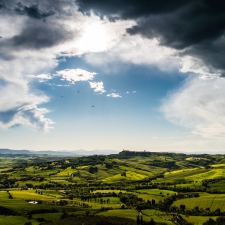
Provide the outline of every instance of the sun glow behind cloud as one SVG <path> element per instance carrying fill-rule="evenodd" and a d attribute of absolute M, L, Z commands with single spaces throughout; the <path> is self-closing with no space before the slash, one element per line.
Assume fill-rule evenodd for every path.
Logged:
<path fill-rule="evenodd" d="M 84 30 L 83 34 L 77 44 L 78 48 L 83 51 L 88 52 L 97 52 L 106 50 L 110 44 L 110 43 L 112 40 L 112 36 L 111 32 L 107 32 L 107 28 L 108 27 L 104 26 L 104 22 L 95 22 L 85 27 Z"/>

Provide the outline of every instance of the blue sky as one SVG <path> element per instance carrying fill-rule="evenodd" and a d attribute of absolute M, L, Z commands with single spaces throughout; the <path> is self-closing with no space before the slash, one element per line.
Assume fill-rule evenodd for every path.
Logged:
<path fill-rule="evenodd" d="M 0 107 L 0 148 L 43 150 L 109 149 L 116 150 L 126 149 L 139 151 L 214 152 L 223 151 L 225 128 L 224 72 L 223 63 L 224 27 L 217 27 L 212 33 L 205 31 L 220 19 L 215 16 L 220 12 L 219 8 L 208 9 L 210 3 L 202 1 L 200 5 L 196 5 L 194 1 L 183 2 L 176 5 L 160 6 L 155 2 L 147 3 L 148 10 L 136 1 L 125 1 L 113 9 L 109 0 L 100 5 L 93 1 L 78 0 L 53 3 L 47 0 L 35 2 L 11 0 L 13 1 L 0 1 L 0 18 L 3 22 L 0 26 L 0 43 L 1 47 L 0 66 L 0 84 L 1 88 Z M 199 18 L 194 16 L 197 9 L 207 23 L 199 32 Z M 193 15 L 194 20 L 189 21 L 184 15 Z M 180 19 L 176 26 L 178 30 L 174 29 L 176 18 Z M 185 27 L 188 22 L 192 29 Z M 162 20 L 168 27 L 161 24 Z M 210 23 L 207 17 L 212 17 Z"/>

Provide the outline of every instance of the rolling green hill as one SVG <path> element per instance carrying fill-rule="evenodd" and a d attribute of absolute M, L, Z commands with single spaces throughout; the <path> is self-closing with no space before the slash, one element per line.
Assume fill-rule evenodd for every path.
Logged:
<path fill-rule="evenodd" d="M 225 215 L 225 167 L 223 155 L 190 155 L 170 153 L 142 152 L 134 152 L 124 151 L 120 153 L 107 156 L 65 157 L 56 156 L 43 159 L 43 155 L 37 155 L 30 157 L 26 155 L 0 156 L 0 161 L 8 162 L 0 168 L 0 206 L 1 210 L 0 221 L 14 225 L 16 220 L 18 225 L 23 225 L 28 222 L 35 224 L 47 224 L 47 221 L 54 223 L 61 220 L 72 221 L 79 217 L 81 222 L 87 216 L 100 216 L 104 218 L 123 218 L 130 219 L 135 222 L 138 216 L 148 222 L 152 219 L 158 224 L 177 224 L 186 222 L 193 223 L 195 219 L 200 225 L 211 217 L 216 218 Z M 180 214 L 180 218 L 175 216 Z"/>

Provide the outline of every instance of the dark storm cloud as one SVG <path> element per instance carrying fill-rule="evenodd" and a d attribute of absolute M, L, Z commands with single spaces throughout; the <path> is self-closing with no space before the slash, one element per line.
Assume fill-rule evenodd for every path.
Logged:
<path fill-rule="evenodd" d="M 198 1 L 190 0 L 177 0 L 170 1 L 166 0 L 152 1 L 147 0 L 143 1 L 131 0 L 119 1 L 121 0 L 99 2 L 98 0 L 77 0 L 80 10 L 86 12 L 92 10 L 101 16 L 105 15 L 109 17 L 118 14 L 120 19 L 135 19 L 138 24 L 127 30 L 129 34 L 141 34 L 146 37 L 152 38 L 153 37 L 159 37 L 163 45 L 171 46 L 178 49 L 207 40 L 214 39 L 220 36 L 224 32 L 225 24 L 225 1 L 221 0 L 202 0 Z"/>
<path fill-rule="evenodd" d="M 5 8 L 5 7 L 4 3 L 0 1 L 0 10 Z"/>
<path fill-rule="evenodd" d="M 67 41 L 72 39 L 76 34 L 70 27 L 60 22 L 70 17 L 72 12 L 74 12 L 75 6 L 74 1 L 65 1 L 43 0 L 39 0 L 35 6 L 32 0 L 19 0 L 21 1 L 13 0 L 0 0 L 0 7 L 2 2 L 2 4 L 5 8 L 4 12 L 6 16 L 16 17 L 18 15 L 26 16 L 28 18 L 24 22 L 22 30 L 18 29 L 19 33 L 13 37 L 1 39 L 0 42 L 1 53 L 12 58 L 12 54 L 15 49 L 17 52 L 17 48 L 24 49 L 38 49 L 51 47 L 56 46 Z M 4 37 L 4 33 L 1 33 L 0 35 Z M 51 15 L 51 19 L 47 19 L 50 17 Z"/>
<path fill-rule="evenodd" d="M 152 1 L 147 0 L 143 1 L 133 0 L 127 0 L 123 1 L 117 0 L 113 1 L 109 0 L 104 1 L 104 3 L 97 0 L 77 0 L 80 10 L 85 13 L 92 11 L 101 16 L 106 16 L 110 18 L 116 17 L 123 20 L 130 19 L 134 19 L 137 23 L 126 31 L 131 35 L 139 34 L 146 38 L 158 38 L 160 45 L 174 48 L 178 50 L 182 50 L 183 54 L 187 54 L 201 58 L 206 63 L 218 69 L 225 69 L 224 30 L 225 32 L 225 0 L 201 0 L 197 1 L 193 0 L 179 0 L 170 1 L 166 0 Z"/>
<path fill-rule="evenodd" d="M 164 13 L 176 10 L 189 2 L 188 0 L 159 0 L 155 1 L 145 0 L 140 1 L 138 0 L 113 0 L 115 1 L 109 0 L 102 1 L 96 0 L 77 0 L 76 2 L 82 12 L 87 13 L 90 11 L 94 11 L 97 15 L 104 16 L 113 17 L 116 13 L 120 18 L 125 19 L 133 19 L 144 16 L 147 16 L 152 13 L 156 14 L 160 13 Z"/>
<path fill-rule="evenodd" d="M 38 22 L 40 23 L 33 23 L 24 28 L 20 34 L 15 36 L 9 41 L 12 46 L 17 47 L 36 49 L 38 49 L 50 47 L 57 45 L 73 37 L 72 33 L 68 31 L 64 28 L 59 25 L 49 25 L 43 22 Z"/>
<path fill-rule="evenodd" d="M 54 23 L 55 24 L 50 23 L 46 23 L 40 20 L 33 20 L 33 22 L 31 23 L 27 23 L 18 35 L 13 36 L 12 38 L 4 39 L 0 39 L 0 57 L 3 58 L 10 60 L 14 58 L 13 56 L 13 52 L 16 51 L 24 49 L 40 49 L 52 47 L 56 46 L 67 41 L 71 39 L 76 35 L 73 31 L 69 30 L 65 27 L 60 24 Z"/>
<path fill-rule="evenodd" d="M 221 36 L 224 32 L 225 26 L 225 2 L 217 1 L 212 2 L 210 1 L 196 1 L 174 12 L 158 15 L 153 15 L 146 18 L 141 18 L 137 21 L 137 25 L 136 25 L 126 31 L 131 34 L 142 34 L 143 36 L 152 38 L 153 36 L 158 37 L 162 45 L 170 46 L 177 49 L 181 49 L 197 44 L 215 40 Z"/>
<path fill-rule="evenodd" d="M 221 37 L 213 41 L 206 41 L 200 44 L 188 48 L 180 55 L 191 55 L 195 57 L 200 58 L 208 65 L 212 66 L 213 68 L 222 70 L 221 73 L 221 77 L 224 77 L 225 71 L 225 38 L 223 34 Z"/>
<path fill-rule="evenodd" d="M 20 15 L 24 15 L 34 19 L 45 19 L 56 14 L 62 17 L 73 16 L 74 8 L 75 10 L 76 5 L 74 0 L 70 0 L 66 1 L 62 0 L 40 0 L 36 1 L 30 0 L 0 0 L 5 8 L 12 12 L 15 12 Z"/>
<path fill-rule="evenodd" d="M 47 17 L 54 15 L 56 13 L 55 10 L 52 9 L 43 11 L 38 8 L 38 5 L 25 6 L 21 3 L 18 3 L 16 8 L 15 9 L 15 10 L 18 14 L 25 15 L 29 16 L 30 18 L 39 19 L 45 19 Z"/>

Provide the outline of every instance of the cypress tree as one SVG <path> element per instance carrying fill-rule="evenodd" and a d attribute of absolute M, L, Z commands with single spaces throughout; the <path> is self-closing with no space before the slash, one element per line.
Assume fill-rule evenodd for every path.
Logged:
<path fill-rule="evenodd" d="M 137 225 L 140 225 L 140 216 L 138 214 L 137 219 Z"/>
<path fill-rule="evenodd" d="M 152 218 L 149 224 L 150 225 L 155 225 L 155 223 L 153 219 Z"/>
<path fill-rule="evenodd" d="M 141 214 L 140 224 L 143 225 L 143 218 Z"/>

